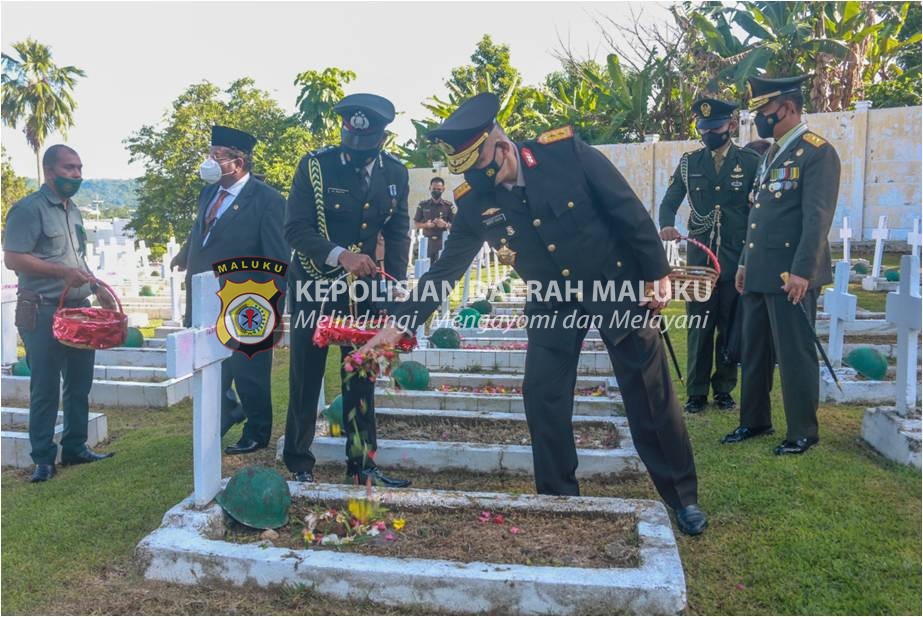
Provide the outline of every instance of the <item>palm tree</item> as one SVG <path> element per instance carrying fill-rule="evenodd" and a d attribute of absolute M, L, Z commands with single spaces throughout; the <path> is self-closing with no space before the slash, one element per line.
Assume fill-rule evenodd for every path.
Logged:
<path fill-rule="evenodd" d="M 71 92 L 78 78 L 85 76 L 84 71 L 73 66 L 60 67 L 53 63 L 50 48 L 32 39 L 27 39 L 12 45 L 19 57 L 2 54 L 2 103 L 0 107 L 0 116 L 5 124 L 14 128 L 23 120 L 23 131 L 30 146 L 36 154 L 37 176 L 38 185 L 42 183 L 40 153 L 43 145 L 49 134 L 59 130 L 66 138 L 67 129 L 74 125 L 73 114 L 76 104 Z"/>

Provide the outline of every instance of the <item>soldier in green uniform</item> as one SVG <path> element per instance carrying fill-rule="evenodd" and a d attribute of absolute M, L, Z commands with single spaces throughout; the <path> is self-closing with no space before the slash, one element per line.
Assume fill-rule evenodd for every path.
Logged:
<path fill-rule="evenodd" d="M 750 78 L 750 110 L 756 110 L 755 123 L 760 137 L 776 140 L 760 164 L 748 225 L 746 243 L 737 272 L 736 286 L 743 293 L 742 382 L 740 426 L 721 441 L 729 444 L 772 432 L 770 395 L 775 355 L 780 371 L 787 428 L 787 438 L 774 450 L 776 454 L 801 454 L 818 442 L 819 365 L 811 329 L 816 313 L 817 299 L 820 287 L 833 281 L 828 236 L 836 207 L 840 175 L 840 159 L 830 143 L 810 131 L 802 118 L 803 96 L 800 88 L 807 75 L 780 79 Z"/>
<path fill-rule="evenodd" d="M 3 242 L 5 265 L 18 274 L 18 293 L 15 322 L 26 349 L 26 359 L 30 369 L 29 434 L 32 458 L 35 464 L 31 482 L 49 481 L 54 475 L 58 446 L 53 440 L 63 381 L 64 430 L 60 440 L 62 465 L 94 462 L 114 455 L 94 452 L 86 445 L 89 408 L 88 398 L 92 386 L 95 351 L 64 346 L 52 334 L 52 320 L 62 294 L 67 291 L 62 304 L 66 307 L 83 307 L 91 305 L 88 300 L 94 280 L 85 263 L 86 236 L 80 211 L 71 199 L 82 183 L 82 162 L 76 151 L 64 145 L 53 145 L 43 155 L 44 184 L 38 190 L 14 204 L 8 214 Z"/>
<path fill-rule="evenodd" d="M 440 177 L 434 177 L 430 182 L 431 198 L 420 202 L 414 217 L 415 228 L 422 230 L 428 239 L 426 256 L 433 262 L 437 258 L 443 247 L 443 232 L 450 231 L 455 212 L 455 206 L 449 201 L 442 198 L 444 190 L 444 180 Z"/>
<path fill-rule="evenodd" d="M 574 395 L 580 351 L 592 317 L 607 349 L 622 394 L 634 444 L 663 500 L 675 511 L 678 526 L 685 534 L 702 534 L 708 521 L 697 503 L 697 480 L 693 455 L 679 402 L 674 393 L 659 331 L 647 318 L 663 307 L 668 297 L 618 298 L 598 291 L 604 287 L 617 291 L 626 283 L 669 291 L 669 265 L 654 223 L 623 176 L 600 151 L 581 141 L 570 126 L 550 130 L 529 141 L 514 144 L 495 121 L 500 102 L 494 94 L 482 93 L 468 100 L 428 136 L 447 152 L 450 172 L 464 174 L 466 181 L 453 194 L 459 211 L 442 255 L 418 283 L 419 299 L 397 304 L 391 314 L 406 333 L 429 317 L 466 270 L 485 242 L 497 251 L 499 262 L 512 266 L 531 287 L 540 289 L 526 303 L 528 345 L 523 386 L 525 412 L 531 438 L 537 492 L 544 494 L 578 495 L 577 459 L 572 422 Z M 383 329 L 366 347 L 397 342 L 403 333 L 396 326 Z"/>
<path fill-rule="evenodd" d="M 710 384 L 716 406 L 723 410 L 732 410 L 736 404 L 731 394 L 737 382 L 737 364 L 726 361 L 723 350 L 727 347 L 731 325 L 737 309 L 739 295 L 734 286 L 735 273 L 746 233 L 749 194 L 760 158 L 755 152 L 737 147 L 731 138 L 738 125 L 733 113 L 737 106 L 717 99 L 703 98 L 694 103 L 692 109 L 697 119 L 696 126 L 706 147 L 683 155 L 659 208 L 660 235 L 663 240 L 676 240 L 681 236 L 674 226 L 677 209 L 687 196 L 690 204 L 689 236 L 705 244 L 718 256 L 721 272 L 713 294 L 704 303 L 687 299 L 686 308 L 691 324 L 687 337 L 687 399 L 685 411 L 697 414 L 706 407 Z M 706 254 L 692 243 L 687 243 L 687 265 L 711 265 Z"/>

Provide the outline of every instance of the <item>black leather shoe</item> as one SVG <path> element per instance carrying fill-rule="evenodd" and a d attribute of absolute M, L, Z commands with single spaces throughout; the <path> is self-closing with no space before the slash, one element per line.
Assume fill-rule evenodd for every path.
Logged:
<path fill-rule="evenodd" d="M 366 485 L 371 479 L 371 484 L 375 486 L 391 488 L 404 488 L 412 485 L 410 480 L 392 478 L 385 475 L 378 466 L 372 466 L 355 473 L 348 468 L 347 474 L 350 481 L 355 481 L 361 486 Z"/>
<path fill-rule="evenodd" d="M 715 405 L 719 410 L 726 411 L 732 410 L 736 407 L 736 403 L 733 398 L 729 393 L 715 393 L 713 399 Z"/>
<path fill-rule="evenodd" d="M 265 448 L 269 444 L 261 444 L 253 440 L 241 438 L 237 443 L 226 447 L 224 451 L 226 455 L 237 455 L 250 453 Z"/>
<path fill-rule="evenodd" d="M 708 525 L 707 517 L 703 511 L 695 504 L 675 510 L 677 524 L 681 532 L 687 535 L 694 536 L 700 535 L 704 531 Z"/>
<path fill-rule="evenodd" d="M 721 443 L 725 444 L 734 443 L 738 443 L 748 439 L 764 435 L 772 434 L 774 430 L 771 426 L 767 427 L 751 428 L 740 426 L 731 433 L 722 438 Z"/>
<path fill-rule="evenodd" d="M 684 410 L 688 413 L 698 413 L 704 410 L 707 404 L 707 396 L 690 396 L 684 406 Z"/>
<path fill-rule="evenodd" d="M 75 455 L 64 455 L 62 452 L 61 465 L 65 466 L 90 463 L 113 457 L 115 453 L 97 453 L 87 447 L 81 452 Z"/>
<path fill-rule="evenodd" d="M 37 464 L 30 478 L 30 482 L 34 483 L 47 481 L 53 478 L 56 472 L 55 465 L 53 464 Z"/>
<path fill-rule="evenodd" d="M 315 479 L 313 473 L 305 471 L 299 471 L 293 473 L 293 480 L 297 482 L 314 483 Z"/>
<path fill-rule="evenodd" d="M 819 442 L 819 438 L 811 438 L 803 437 L 793 441 L 785 440 L 773 450 L 775 455 L 802 454 Z"/>

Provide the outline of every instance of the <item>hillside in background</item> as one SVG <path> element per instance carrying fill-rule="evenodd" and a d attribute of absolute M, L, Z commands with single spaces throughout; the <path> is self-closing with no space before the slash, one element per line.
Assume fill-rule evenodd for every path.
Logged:
<path fill-rule="evenodd" d="M 92 207 L 91 202 L 97 198 L 101 199 L 103 210 L 116 208 L 121 209 L 126 208 L 130 211 L 134 211 L 137 206 L 136 190 L 138 185 L 137 181 L 133 179 L 84 179 L 80 189 L 73 199 L 81 207 Z"/>

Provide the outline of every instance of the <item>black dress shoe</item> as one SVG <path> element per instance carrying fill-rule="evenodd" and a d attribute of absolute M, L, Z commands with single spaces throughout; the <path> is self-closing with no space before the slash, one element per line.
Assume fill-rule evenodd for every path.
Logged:
<path fill-rule="evenodd" d="M 704 410 L 707 404 L 707 396 L 690 396 L 684 406 L 684 410 L 688 413 L 698 413 Z"/>
<path fill-rule="evenodd" d="M 97 453 L 87 447 L 81 452 L 77 454 L 69 455 L 62 454 L 61 461 L 61 465 L 65 466 L 90 463 L 113 457 L 115 453 Z"/>
<path fill-rule="evenodd" d="M 293 472 L 293 480 L 297 482 L 314 483 L 315 479 L 312 472 L 304 471 Z"/>
<path fill-rule="evenodd" d="M 694 536 L 699 535 L 705 530 L 708 525 L 707 517 L 703 511 L 695 504 L 675 510 L 677 524 L 681 532 L 687 535 Z"/>
<path fill-rule="evenodd" d="M 802 454 L 819 442 L 819 438 L 815 437 L 813 438 L 803 437 L 793 441 L 785 440 L 773 450 L 775 455 Z"/>
<path fill-rule="evenodd" d="M 261 444 L 253 440 L 241 438 L 237 443 L 226 447 L 224 451 L 226 455 L 236 455 L 250 453 L 265 448 L 269 444 Z"/>
<path fill-rule="evenodd" d="M 47 481 L 53 478 L 56 472 L 55 465 L 53 464 L 37 464 L 30 478 L 30 482 L 34 483 Z"/>
<path fill-rule="evenodd" d="M 412 485 L 410 480 L 392 478 L 385 475 L 379 467 L 376 465 L 363 469 L 356 473 L 348 467 L 347 474 L 349 480 L 357 482 L 361 486 L 368 484 L 371 480 L 371 485 L 375 486 L 391 488 L 404 488 Z"/>
<path fill-rule="evenodd" d="M 736 407 L 736 403 L 733 398 L 729 393 L 715 393 L 713 400 L 716 406 L 719 410 L 726 411 L 732 410 Z"/>
<path fill-rule="evenodd" d="M 221 436 L 223 437 L 233 426 L 242 422 L 246 419 L 246 415 L 241 405 L 239 403 L 226 414 L 222 413 L 221 426 Z"/>
<path fill-rule="evenodd" d="M 740 426 L 731 433 L 722 438 L 721 443 L 725 444 L 741 442 L 745 440 L 763 435 L 773 434 L 774 430 L 771 426 L 767 427 L 750 428 Z"/>

